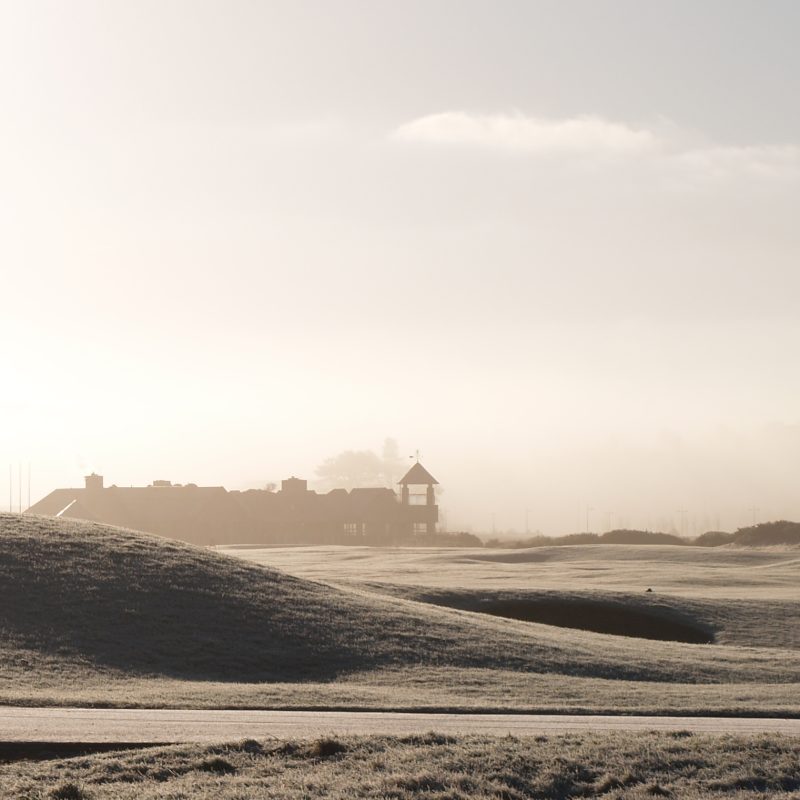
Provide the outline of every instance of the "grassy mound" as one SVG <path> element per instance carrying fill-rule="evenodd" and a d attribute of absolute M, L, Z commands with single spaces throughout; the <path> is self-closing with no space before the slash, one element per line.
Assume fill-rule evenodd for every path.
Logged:
<path fill-rule="evenodd" d="M 735 545 L 753 547 L 779 546 L 783 545 L 794 546 L 800 546 L 800 523 L 782 520 L 773 522 L 763 523 L 737 530 L 732 540 Z"/>
<path fill-rule="evenodd" d="M 778 659 L 774 650 L 693 645 L 631 639 L 496 618 L 353 589 L 348 590 L 290 576 L 279 571 L 173 541 L 96 524 L 0 514 L 0 686 L 70 671 L 72 676 L 107 671 L 135 677 L 159 676 L 183 680 L 240 682 L 333 680 L 346 674 L 395 669 L 443 667 L 557 674 L 619 680 L 693 683 L 800 682 L 800 653 L 784 650 Z"/>
<path fill-rule="evenodd" d="M 424 641 L 425 634 L 414 634 L 414 625 L 381 602 L 371 602 L 357 596 L 179 542 L 92 523 L 6 515 L 0 517 L 0 628 L 5 646 L 13 644 L 48 668 L 59 660 L 80 660 L 98 668 L 199 680 L 256 681 L 327 679 L 343 673 L 408 661 Z"/>

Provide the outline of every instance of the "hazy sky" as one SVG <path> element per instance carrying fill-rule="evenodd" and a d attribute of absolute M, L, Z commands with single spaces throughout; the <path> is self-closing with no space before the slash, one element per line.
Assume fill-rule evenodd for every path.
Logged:
<path fill-rule="evenodd" d="M 94 469 L 118 484 L 145 484 L 156 478 L 240 487 L 312 472 L 322 459 L 344 449 L 377 449 L 391 435 L 408 454 L 420 447 L 425 463 L 444 485 L 448 525 L 484 530 L 525 527 L 556 533 L 590 527 L 612 524 L 733 528 L 756 516 L 800 518 L 800 48 L 800 4 L 791 0 L 516 2 L 329 2 L 48 2 L 0 0 L 0 463 L 33 462 L 33 499 Z"/>

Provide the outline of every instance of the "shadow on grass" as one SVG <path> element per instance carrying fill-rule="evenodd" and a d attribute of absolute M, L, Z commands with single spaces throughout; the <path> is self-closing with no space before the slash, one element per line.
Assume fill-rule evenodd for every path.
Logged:
<path fill-rule="evenodd" d="M 702 627 L 641 610 L 610 603 L 575 600 L 498 600 L 483 602 L 473 607 L 474 611 L 500 617 L 608 634 L 656 640 L 701 644 L 714 643 L 714 636 Z"/>
<path fill-rule="evenodd" d="M 110 742 L 88 743 L 74 742 L 14 741 L 12 742 L 0 742 L 0 764 L 12 763 L 22 761 L 46 761 L 93 755 L 95 754 L 131 750 L 139 750 L 147 748 L 162 747 L 164 743 L 118 743 Z"/>

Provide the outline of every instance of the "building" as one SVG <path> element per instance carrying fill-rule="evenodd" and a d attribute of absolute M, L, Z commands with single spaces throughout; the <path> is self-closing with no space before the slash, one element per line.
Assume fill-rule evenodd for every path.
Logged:
<path fill-rule="evenodd" d="M 308 490 L 307 481 L 294 477 L 283 480 L 280 490 L 228 491 L 222 487 L 200 487 L 194 484 L 178 485 L 165 480 L 156 480 L 148 487 L 105 487 L 103 477 L 95 474 L 86 476 L 84 488 L 55 490 L 25 513 L 93 521 L 130 528 L 202 545 L 225 544 L 353 544 L 388 545 L 414 542 L 415 537 L 435 534 L 438 515 L 434 486 L 439 482 L 417 461 L 399 482 L 400 494 L 388 488 L 337 489 L 324 493 Z"/>

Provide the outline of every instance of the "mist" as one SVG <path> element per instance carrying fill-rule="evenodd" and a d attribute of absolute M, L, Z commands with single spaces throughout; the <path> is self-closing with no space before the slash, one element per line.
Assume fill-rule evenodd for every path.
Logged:
<path fill-rule="evenodd" d="M 417 450 L 441 484 L 443 520 L 450 530 L 556 534 L 627 526 L 692 533 L 800 515 L 796 478 L 800 461 L 798 350 L 800 122 L 795 102 L 800 64 L 790 33 L 799 21 L 795 4 L 675 4 L 656 9 L 619 3 L 621 26 L 612 25 L 586 3 L 489 4 L 342 4 L 338 12 L 303 3 L 238 6 L 235 14 L 214 3 L 157 5 L 33 2 L 0 9 L 0 172 L 0 292 L 0 457 L 13 468 L 31 463 L 33 499 L 96 470 L 118 485 L 142 485 L 158 478 L 243 489 L 294 475 L 313 480 L 318 464 L 344 449 L 378 450 L 386 436 L 397 438 L 404 458 Z"/>

